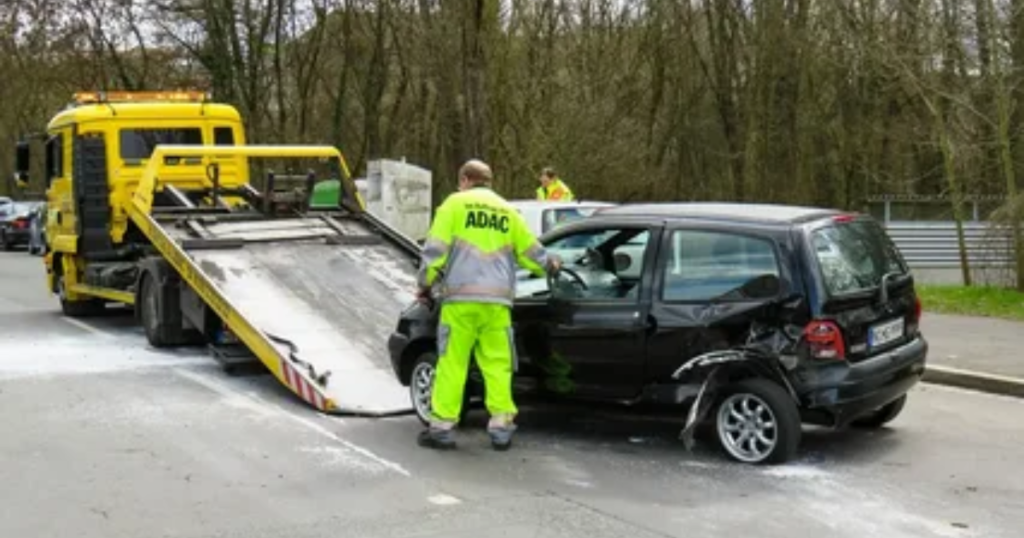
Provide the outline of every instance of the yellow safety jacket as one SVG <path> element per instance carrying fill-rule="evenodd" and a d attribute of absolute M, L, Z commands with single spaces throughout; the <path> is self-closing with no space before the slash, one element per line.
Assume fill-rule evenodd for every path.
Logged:
<path fill-rule="evenodd" d="M 433 287 L 442 269 L 444 274 L 440 289 L 443 302 L 467 302 L 496 303 L 511 306 L 514 298 L 517 264 L 538 276 L 544 275 L 549 255 L 529 229 L 521 214 L 503 198 L 487 187 L 476 187 L 450 195 L 438 209 L 424 245 L 417 283 L 424 288 Z"/>
<path fill-rule="evenodd" d="M 555 178 L 546 190 L 542 184 L 536 191 L 538 201 L 572 201 L 574 197 L 572 192 L 569 188 L 560 178 Z"/>

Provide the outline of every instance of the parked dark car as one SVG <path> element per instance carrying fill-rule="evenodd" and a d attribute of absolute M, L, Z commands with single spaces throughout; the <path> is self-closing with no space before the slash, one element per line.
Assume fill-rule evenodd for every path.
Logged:
<path fill-rule="evenodd" d="M 32 211 L 42 202 L 32 202 L 16 201 L 7 206 L 0 218 L 0 250 L 11 251 L 15 246 L 28 244 L 30 235 L 30 220 Z"/>
<path fill-rule="evenodd" d="M 565 268 L 555 280 L 522 275 L 513 314 L 517 352 L 516 392 L 623 404 L 652 403 L 691 409 L 686 431 L 707 412 L 721 444 L 732 459 L 749 463 L 783 462 L 795 456 L 803 423 L 840 427 L 851 425 L 880 427 L 901 413 L 907 393 L 923 373 L 928 347 L 918 328 L 921 308 L 907 264 L 883 228 L 869 216 L 824 209 L 773 205 L 692 203 L 629 205 L 606 209 L 587 219 L 563 226 L 541 238 L 546 247 L 563 258 Z M 436 354 L 438 313 L 434 305 L 418 302 L 405 309 L 388 344 L 397 378 L 408 387 L 419 419 L 426 422 Z M 467 394 L 479 396 L 482 390 L 478 373 L 468 381 Z M 752 352 L 748 345 L 766 341 L 775 343 Z"/>
<path fill-rule="evenodd" d="M 39 204 L 30 212 L 29 221 L 29 230 L 28 253 L 32 255 L 45 255 L 47 249 L 46 230 L 47 206 L 45 202 Z"/>

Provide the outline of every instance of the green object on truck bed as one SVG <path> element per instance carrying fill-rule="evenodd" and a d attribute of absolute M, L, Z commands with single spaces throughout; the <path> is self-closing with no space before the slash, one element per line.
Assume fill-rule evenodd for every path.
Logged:
<path fill-rule="evenodd" d="M 318 182 L 314 186 L 311 201 L 311 206 L 315 208 L 328 207 L 338 207 L 341 186 L 340 181 L 331 179 Z"/>

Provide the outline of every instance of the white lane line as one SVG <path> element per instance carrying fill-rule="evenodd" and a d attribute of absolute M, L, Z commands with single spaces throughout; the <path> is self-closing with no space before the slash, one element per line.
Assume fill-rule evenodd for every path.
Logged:
<path fill-rule="evenodd" d="M 208 377 L 195 372 L 184 370 L 174 370 L 176 374 L 190 380 L 227 398 L 236 400 L 245 399 L 254 409 L 266 414 L 286 417 L 332 441 L 380 465 L 406 477 L 410 477 L 411 473 L 399 464 L 376 454 L 370 450 L 346 440 L 319 424 L 290 412 L 279 406 L 268 402 L 252 394 L 244 394 Z"/>
<path fill-rule="evenodd" d="M 105 338 L 111 338 L 115 336 L 112 334 L 81 321 L 73 318 L 64 317 L 58 318 L 71 325 L 95 335 Z"/>
<path fill-rule="evenodd" d="M 462 501 L 459 499 L 450 495 L 444 494 L 437 494 L 427 498 L 427 500 L 433 504 L 438 505 L 444 506 L 449 505 L 454 505 L 461 504 Z"/>

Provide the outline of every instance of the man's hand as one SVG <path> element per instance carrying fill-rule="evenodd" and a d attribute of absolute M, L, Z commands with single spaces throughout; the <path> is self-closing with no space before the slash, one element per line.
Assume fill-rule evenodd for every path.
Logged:
<path fill-rule="evenodd" d="M 557 274 L 561 269 L 563 263 L 561 259 L 558 255 L 554 254 L 549 254 L 547 268 L 550 274 Z"/>

